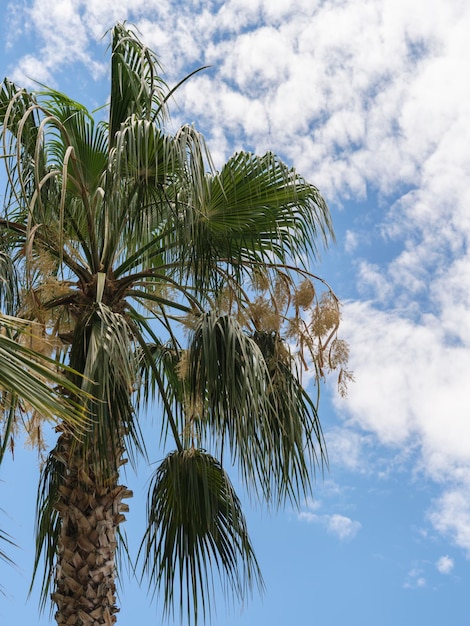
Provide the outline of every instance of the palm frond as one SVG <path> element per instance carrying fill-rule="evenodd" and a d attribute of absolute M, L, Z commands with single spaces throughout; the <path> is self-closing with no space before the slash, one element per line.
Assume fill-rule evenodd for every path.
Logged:
<path fill-rule="evenodd" d="M 0 249 L 0 310 L 4 312 L 8 315 L 13 315 L 18 306 L 18 280 L 17 271 L 10 254 Z"/>
<path fill-rule="evenodd" d="M 326 246 L 334 236 L 330 216 L 325 202 L 316 187 L 306 182 L 295 170 L 290 168 L 271 152 L 261 157 L 244 151 L 234 155 L 219 172 L 214 172 L 207 147 L 194 131 L 185 130 L 178 141 L 188 154 L 186 170 L 189 184 L 186 188 L 183 181 L 177 198 L 179 210 L 175 230 L 178 248 L 184 250 L 185 272 L 203 291 L 208 287 L 215 288 L 224 280 L 218 272 L 221 265 L 229 266 L 239 283 L 256 268 L 275 263 L 301 262 L 306 258 L 316 258 L 319 254 L 319 244 Z"/>
<path fill-rule="evenodd" d="M 127 261 L 134 251 L 148 249 L 148 253 L 140 256 L 140 264 L 145 266 L 150 254 L 159 243 L 155 234 L 167 220 L 170 209 L 169 189 L 178 166 L 173 144 L 173 138 L 160 130 L 155 123 L 145 119 L 140 119 L 133 115 L 122 124 L 115 135 L 115 144 L 110 155 L 110 165 L 107 176 L 107 199 L 104 205 L 100 222 L 103 247 L 101 258 L 102 266 L 107 267 Z M 119 256 L 124 240 L 126 244 L 126 256 L 123 260 Z M 154 240 L 154 246 L 147 247 Z"/>
<path fill-rule="evenodd" d="M 155 104 L 158 111 L 158 118 L 162 120 L 166 118 L 165 93 L 169 90 L 161 77 L 161 67 L 155 54 L 145 46 L 133 32 L 122 24 L 117 24 L 112 30 L 111 67 L 111 92 L 109 124 L 109 134 L 111 145 L 115 144 L 114 139 L 121 126 L 131 115 L 136 114 L 142 119 L 152 120 Z"/>
<path fill-rule="evenodd" d="M 124 436 L 128 443 L 126 449 L 133 461 L 133 450 L 143 454 L 145 449 L 137 420 L 135 420 L 131 397 L 135 387 L 138 365 L 131 329 L 123 315 L 113 311 L 101 302 L 97 302 L 91 312 L 76 327 L 71 351 L 70 362 L 73 367 L 84 373 L 82 387 L 93 398 L 88 404 L 88 409 L 93 418 L 85 437 L 85 444 L 95 446 L 98 453 L 95 458 L 98 467 L 94 470 L 105 479 L 117 470 L 117 465 L 122 455 L 121 442 Z"/>
<path fill-rule="evenodd" d="M 243 478 L 250 489 L 255 488 L 264 501 L 280 506 L 287 498 L 294 504 L 304 497 L 310 495 L 312 474 L 317 464 L 322 468 L 326 460 L 324 442 L 315 405 L 303 388 L 288 348 L 276 333 L 255 333 L 250 337 L 233 316 L 221 315 L 214 311 L 198 318 L 194 324 L 187 359 L 187 382 L 192 414 L 187 416 L 201 442 L 208 441 L 221 455 L 226 443 L 229 453 L 239 464 Z"/>
<path fill-rule="evenodd" d="M 334 238 L 329 212 L 324 201 L 317 188 L 307 182 L 293 169 L 284 164 L 276 155 L 269 153 L 261 157 L 248 152 L 239 152 L 229 160 L 218 175 L 210 179 L 210 190 L 209 221 L 211 228 L 221 242 L 230 234 L 229 243 L 233 251 L 227 250 L 228 254 L 237 256 L 242 252 L 242 258 L 248 260 L 253 253 L 265 262 L 268 258 L 285 263 L 288 257 L 299 260 L 306 254 L 315 258 L 318 253 L 318 241 L 327 246 L 329 238 Z"/>
<path fill-rule="evenodd" d="M 6 532 L 0 528 L 0 546 L 7 544 L 7 547 L 18 547 L 11 536 Z M 16 565 L 12 559 L 5 550 L 0 547 L 0 560 L 7 564 L 11 566 Z M 5 595 L 4 587 L 0 583 L 0 595 Z M 3 509 L 0 508 L 0 512 L 4 512 Z"/>
<path fill-rule="evenodd" d="M 56 361 L 29 348 L 16 340 L 10 335 L 11 331 L 27 334 L 29 325 L 22 320 L 6 316 L 0 316 L 0 328 L 4 328 L 7 334 L 0 333 L 0 389 L 20 398 L 27 399 L 28 403 L 45 418 L 55 420 L 62 419 L 82 433 L 88 426 L 88 416 L 83 412 L 82 401 L 91 399 L 92 395 L 81 390 L 79 385 L 75 384 L 66 376 L 58 372 Z M 68 369 L 69 374 L 73 373 Z"/>
<path fill-rule="evenodd" d="M 0 528 L 0 540 L 3 544 L 7 544 L 14 547 L 17 547 L 17 544 L 15 544 L 12 537 L 7 533 Z M 14 565 L 14 562 L 8 555 L 4 550 L 0 549 L 0 560 L 11 565 Z M 4 514 L 4 509 L 0 508 L 0 512 Z M 0 593 L 2 592 L 2 588 L 0 585 Z"/>
<path fill-rule="evenodd" d="M 43 611 L 48 603 L 53 586 L 54 576 L 54 569 L 60 532 L 60 516 L 56 507 L 60 496 L 60 489 L 64 483 L 66 474 L 65 460 L 61 457 L 60 449 L 55 449 L 49 454 L 41 472 L 36 507 L 35 554 L 30 592 L 39 573 L 39 565 L 43 565 L 42 578 L 40 585 L 40 610 Z"/>
<path fill-rule="evenodd" d="M 147 510 L 148 514 L 148 527 L 141 549 L 144 561 L 144 571 L 148 573 L 152 585 L 162 589 L 165 613 L 170 612 L 176 599 L 182 616 L 187 616 L 189 621 L 194 614 L 194 621 L 205 618 L 210 609 L 214 572 L 225 575 L 229 582 L 228 591 L 241 600 L 256 586 L 262 588 L 263 584 L 261 575 L 248 534 L 246 524 L 239 501 L 227 475 L 218 461 L 203 451 L 191 448 L 169 454 L 158 468 L 150 486 Z"/>

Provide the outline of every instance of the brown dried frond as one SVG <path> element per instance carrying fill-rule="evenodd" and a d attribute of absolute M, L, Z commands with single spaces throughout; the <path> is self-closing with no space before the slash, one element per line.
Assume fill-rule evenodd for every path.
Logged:
<path fill-rule="evenodd" d="M 199 317 L 200 319 L 200 314 L 191 312 L 183 316 L 179 319 L 185 333 L 189 333 L 197 328 Z"/>
<path fill-rule="evenodd" d="M 36 296 L 41 303 L 46 303 L 65 296 L 72 294 L 73 292 L 70 288 L 67 282 L 59 280 L 54 276 L 49 276 L 36 290 Z"/>
<path fill-rule="evenodd" d="M 70 288 L 67 282 L 58 280 L 55 276 L 51 275 L 44 279 L 42 283 L 36 288 L 27 290 L 21 293 L 22 308 L 19 312 L 19 316 L 27 319 L 36 321 L 49 329 L 55 328 L 59 319 L 63 319 L 65 307 L 50 307 L 45 305 L 55 300 L 74 293 Z"/>
<path fill-rule="evenodd" d="M 199 418 L 203 415 L 204 409 L 204 405 L 202 399 L 191 394 L 187 394 L 185 397 L 184 402 L 185 419 L 186 427 L 190 424 L 192 429 L 194 420 Z"/>
<path fill-rule="evenodd" d="M 216 306 L 219 311 L 223 314 L 230 314 L 235 300 L 233 289 L 227 284 L 218 292 L 216 299 Z"/>
<path fill-rule="evenodd" d="M 33 322 L 19 336 L 19 340 L 22 345 L 24 345 L 35 352 L 48 357 L 52 356 L 57 349 L 61 347 L 61 343 L 58 337 L 54 336 L 47 332 L 45 324 L 37 322 Z"/>
<path fill-rule="evenodd" d="M 177 297 L 176 291 L 171 289 L 166 285 L 158 281 L 154 280 L 141 281 L 140 286 L 144 288 L 147 293 L 152 296 L 158 296 L 164 299 L 172 299 L 173 297 Z M 154 313 L 161 313 L 161 305 L 157 302 L 150 300 L 146 300 L 145 305 L 148 310 Z"/>
<path fill-rule="evenodd" d="M 50 276 L 54 275 L 57 270 L 57 259 L 51 255 L 48 251 L 36 245 L 33 255 L 29 259 L 31 269 L 38 273 L 47 280 Z"/>
<path fill-rule="evenodd" d="M 297 342 L 305 328 L 305 323 L 300 317 L 296 316 L 295 317 L 289 318 L 287 323 L 286 332 L 286 337 Z"/>
<path fill-rule="evenodd" d="M 235 315 L 235 318 L 238 323 L 241 327 L 245 327 L 250 325 L 250 311 L 241 306 L 238 306 L 236 312 L 231 314 L 233 315 L 231 316 Z"/>
<path fill-rule="evenodd" d="M 297 308 L 301 308 L 307 310 L 312 304 L 314 300 L 315 296 L 315 289 L 313 283 L 309 279 L 305 279 L 296 289 L 294 296 L 294 303 Z"/>
<path fill-rule="evenodd" d="M 312 311 L 312 318 L 310 326 L 312 333 L 319 337 L 321 337 L 338 327 L 340 320 L 340 313 L 338 301 L 328 292 L 325 292 L 321 297 L 317 304 Z"/>

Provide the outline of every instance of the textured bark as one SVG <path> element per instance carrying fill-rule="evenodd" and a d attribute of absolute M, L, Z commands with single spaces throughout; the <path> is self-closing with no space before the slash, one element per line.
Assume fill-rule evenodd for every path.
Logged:
<path fill-rule="evenodd" d="M 60 494 L 56 507 L 61 519 L 61 529 L 58 547 L 55 590 L 51 597 L 57 606 L 56 621 L 59 626 L 111 626 L 117 621 L 116 614 L 119 610 L 116 604 L 115 563 L 117 527 L 126 518 L 123 514 L 129 507 L 121 501 L 133 494 L 123 486 L 118 484 L 118 472 L 114 472 L 106 481 L 97 479 L 93 462 L 89 462 L 78 445 L 71 451 L 66 435 L 62 435 L 59 447 L 61 456 L 66 462 L 67 469 L 59 490 Z"/>

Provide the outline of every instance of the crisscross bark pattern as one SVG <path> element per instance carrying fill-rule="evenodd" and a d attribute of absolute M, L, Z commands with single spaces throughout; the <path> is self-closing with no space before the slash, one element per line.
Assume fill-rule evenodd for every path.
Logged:
<path fill-rule="evenodd" d="M 93 465 L 78 445 L 74 451 L 67 440 L 67 436 L 63 435 L 59 446 L 63 460 L 68 457 L 66 472 L 59 490 L 60 496 L 55 507 L 61 518 L 61 530 L 58 545 L 58 566 L 56 572 L 56 590 L 52 597 L 58 608 L 55 616 L 58 626 L 112 626 L 116 621 L 116 614 L 119 610 L 116 605 L 115 564 L 117 526 L 126 519 L 123 513 L 129 509 L 127 505 L 122 500 L 132 496 L 132 492 L 118 484 L 118 473 L 111 477 L 105 482 L 94 480 L 94 472 L 89 469 Z"/>

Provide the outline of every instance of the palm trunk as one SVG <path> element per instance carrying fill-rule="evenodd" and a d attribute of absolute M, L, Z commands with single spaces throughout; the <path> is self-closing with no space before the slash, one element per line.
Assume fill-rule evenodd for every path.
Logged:
<path fill-rule="evenodd" d="M 118 484 L 118 471 L 113 472 L 105 481 L 92 469 L 97 467 L 96 460 L 90 458 L 90 452 L 84 454 L 81 445 L 71 445 L 70 435 L 64 433 L 60 436 L 58 447 L 66 468 L 60 489 L 60 498 L 55 507 L 61 519 L 61 529 L 58 544 L 55 590 L 51 597 L 57 606 L 56 619 L 58 626 L 112 626 L 117 621 L 116 614 L 119 610 L 116 604 L 116 570 L 115 565 L 117 530 L 119 524 L 126 519 L 123 513 L 129 507 L 121 501 L 133 494 L 123 486 Z"/>

